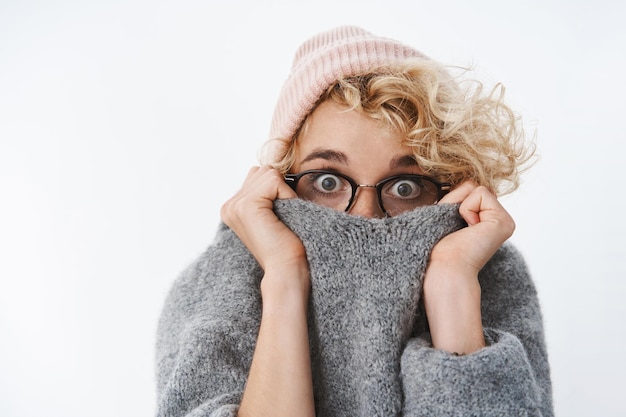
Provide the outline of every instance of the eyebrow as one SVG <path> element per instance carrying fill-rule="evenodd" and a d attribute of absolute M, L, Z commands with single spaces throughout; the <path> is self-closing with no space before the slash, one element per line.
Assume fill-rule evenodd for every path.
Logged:
<path fill-rule="evenodd" d="M 328 149 L 320 149 L 312 152 L 303 159 L 300 163 L 305 163 L 313 160 L 320 159 L 337 162 L 344 164 L 348 164 L 349 157 L 343 152 Z M 402 168 L 419 166 L 413 155 L 406 155 L 397 155 L 390 161 L 389 166 L 392 168 Z"/>
<path fill-rule="evenodd" d="M 405 168 L 418 166 L 416 159 L 411 155 L 399 155 L 395 157 L 390 161 L 390 168 Z"/>
<path fill-rule="evenodd" d="M 329 161 L 333 161 L 345 164 L 349 163 L 348 162 L 348 158 L 345 153 L 328 149 L 322 149 L 320 150 L 316 150 L 312 152 L 304 158 L 301 162 L 302 163 L 308 162 L 317 159 L 321 159 Z"/>

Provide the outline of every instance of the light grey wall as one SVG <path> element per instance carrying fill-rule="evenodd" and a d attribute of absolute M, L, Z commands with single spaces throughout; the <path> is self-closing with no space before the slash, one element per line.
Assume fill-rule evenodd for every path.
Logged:
<path fill-rule="evenodd" d="M 503 199 L 519 225 L 513 240 L 525 254 L 539 289 L 546 323 L 557 413 L 562 416 L 626 416 L 626 406 L 621 399 L 625 361 L 626 259 L 623 184 L 626 42 L 622 21 L 626 7 L 613 1 L 474 1 L 408 2 L 394 1 L 238 2 L 115 0 L 106 2 L 3 0 L 0 11 L 0 415 L 10 417 L 42 416 L 53 417 L 146 416 L 154 413 L 153 345 L 162 300 L 177 273 L 210 243 L 218 223 L 220 204 L 237 189 L 266 135 L 274 102 L 297 45 L 310 35 L 346 22 L 416 46 L 439 61 L 476 67 L 478 77 L 506 84 L 509 103 L 523 114 L 530 132 L 536 130 L 540 159 L 516 194 Z"/>

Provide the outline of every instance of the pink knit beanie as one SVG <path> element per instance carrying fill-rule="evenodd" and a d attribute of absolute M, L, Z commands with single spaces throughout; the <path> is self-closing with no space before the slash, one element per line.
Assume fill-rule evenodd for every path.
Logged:
<path fill-rule="evenodd" d="M 412 57 L 427 58 L 424 54 L 395 40 L 380 37 L 354 26 L 342 26 L 319 34 L 304 42 L 297 50 L 290 74 L 281 91 L 274 113 L 270 131 L 270 138 L 291 138 L 326 89 L 341 77 L 347 77 L 367 73 L 379 67 L 405 60 Z"/>

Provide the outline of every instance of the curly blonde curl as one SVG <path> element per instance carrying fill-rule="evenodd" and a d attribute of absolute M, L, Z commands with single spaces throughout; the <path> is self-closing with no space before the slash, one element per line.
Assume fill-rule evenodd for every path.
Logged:
<path fill-rule="evenodd" d="M 483 84 L 477 80 L 459 80 L 433 61 L 415 60 L 392 68 L 383 68 L 367 74 L 340 79 L 323 93 L 317 103 L 332 100 L 366 115 L 401 134 L 404 139 L 404 144 L 412 148 L 417 163 L 426 174 L 453 185 L 470 180 L 486 187 L 498 195 L 504 195 L 518 189 L 520 173 L 525 170 L 535 151 L 534 142 L 526 140 L 519 116 L 503 102 L 504 88 L 500 83 L 485 95 Z M 307 125 L 308 117 L 292 138 L 280 138 L 269 141 L 275 144 L 278 140 L 280 147 L 268 160 L 262 162 L 284 173 L 289 171 L 295 160 L 295 150 L 298 138 Z"/>

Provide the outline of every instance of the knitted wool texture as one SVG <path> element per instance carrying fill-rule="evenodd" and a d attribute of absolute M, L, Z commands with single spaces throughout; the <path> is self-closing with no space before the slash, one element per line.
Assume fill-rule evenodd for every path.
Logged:
<path fill-rule="evenodd" d="M 551 386 L 540 311 L 535 290 L 522 259 L 510 244 L 503 246 L 481 272 L 482 309 L 487 347 L 467 356 L 455 356 L 431 347 L 425 318 L 418 305 L 429 254 L 434 246 L 442 237 L 464 226 L 455 205 L 430 206 L 387 219 L 368 219 L 352 216 L 299 200 L 275 201 L 276 214 L 303 240 L 309 262 L 312 286 L 309 310 L 309 329 L 316 412 L 317 417 L 336 416 L 552 416 Z M 159 325 L 157 346 L 158 416 L 235 416 L 244 390 L 258 333 L 261 311 L 260 283 L 262 271 L 251 254 L 231 230 L 222 225 L 214 242 L 176 281 L 166 301 Z"/>
<path fill-rule="evenodd" d="M 427 58 L 422 53 L 395 40 L 380 37 L 355 26 L 342 26 L 319 34 L 311 38 L 301 45 L 295 55 L 291 71 L 280 93 L 271 124 L 270 138 L 291 138 L 314 106 L 324 91 L 339 78 L 368 73 L 382 66 L 389 66 L 396 62 L 403 61 L 409 58 Z"/>

